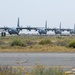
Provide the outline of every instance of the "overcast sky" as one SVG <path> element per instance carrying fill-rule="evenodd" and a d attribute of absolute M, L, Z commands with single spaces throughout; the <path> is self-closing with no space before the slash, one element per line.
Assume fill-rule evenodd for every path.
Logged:
<path fill-rule="evenodd" d="M 20 25 L 24 27 L 26 27 L 28 24 L 28 26 L 32 26 L 37 27 L 37 26 L 39 27 L 43 27 L 45 24 L 46 19 L 48 23 L 48 27 L 52 27 L 51 28 L 55 27 L 59 27 L 60 21 L 62 25 L 62 28 L 72 28 L 74 27 L 75 19 L 75 0 L 0 0 L 0 27 L 4 26 L 15 27 L 17 23 L 17 19 L 19 16 L 20 20 Z"/>

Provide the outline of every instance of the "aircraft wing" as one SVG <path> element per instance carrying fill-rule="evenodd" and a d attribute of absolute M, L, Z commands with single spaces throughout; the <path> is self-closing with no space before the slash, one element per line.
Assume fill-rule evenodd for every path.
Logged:
<path fill-rule="evenodd" d="M 20 28 L 16 28 L 22 30 L 22 29 L 26 29 L 30 31 L 33 30 L 35 30 L 36 31 L 40 29 L 40 27 L 18 27 Z"/>
<path fill-rule="evenodd" d="M 69 29 L 61 29 L 65 31 L 70 31 L 72 29 L 67 28 Z"/>
<path fill-rule="evenodd" d="M 59 29 L 60 28 L 48 28 L 45 30 L 52 31 L 58 30 L 65 31 L 70 31 L 72 29 L 66 28 L 67 29 L 63 28 Z"/>
<path fill-rule="evenodd" d="M 0 27 L 0 30 L 8 30 L 10 28 L 6 27 Z"/>

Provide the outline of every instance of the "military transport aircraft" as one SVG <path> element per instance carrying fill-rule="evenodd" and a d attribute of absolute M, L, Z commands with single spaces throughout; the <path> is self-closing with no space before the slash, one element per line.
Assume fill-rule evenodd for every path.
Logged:
<path fill-rule="evenodd" d="M 59 28 L 47 28 L 48 31 L 54 31 L 55 34 L 61 34 L 63 33 L 61 32 L 66 30 L 63 28 L 61 28 L 61 21 L 60 24 Z"/>
<path fill-rule="evenodd" d="M 45 27 L 33 27 L 29 26 L 25 27 L 22 27 L 16 28 L 22 30 L 22 29 L 26 29 L 30 31 L 32 30 L 39 31 L 37 32 L 41 35 L 42 34 L 46 34 L 48 33 L 46 32 L 52 30 L 50 27 L 49 30 L 47 28 L 47 20 L 45 23 Z"/>
<path fill-rule="evenodd" d="M 4 27 L 0 27 L 0 29 L 4 30 L 1 32 L 2 37 L 3 36 L 6 36 L 6 32 L 8 32 L 10 35 L 15 34 L 19 35 L 19 33 L 21 29 L 20 25 L 19 24 L 19 17 L 18 20 L 17 27 L 15 28 Z"/>
<path fill-rule="evenodd" d="M 67 31 L 71 33 L 69 34 L 75 34 L 75 26 L 74 24 L 74 29 L 66 28 L 61 28 L 61 21 L 60 24 L 59 28 L 47 28 L 48 31 L 54 31 L 55 34 L 62 34 L 63 31 Z"/>
<path fill-rule="evenodd" d="M 47 20 L 45 23 L 45 27 L 27 27 L 27 30 L 31 31 L 32 29 L 36 31 L 39 31 L 37 32 L 41 35 L 42 34 L 47 34 Z"/>

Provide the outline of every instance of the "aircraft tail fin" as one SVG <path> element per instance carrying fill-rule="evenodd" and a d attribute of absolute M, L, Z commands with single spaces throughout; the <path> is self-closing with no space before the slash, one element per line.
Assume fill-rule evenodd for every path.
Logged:
<path fill-rule="evenodd" d="M 46 19 L 45 25 L 45 29 L 47 29 L 47 21 Z"/>
<path fill-rule="evenodd" d="M 74 31 L 75 29 L 75 23 L 74 25 Z"/>
<path fill-rule="evenodd" d="M 61 31 L 61 21 L 60 23 L 60 27 L 59 27 Z"/>
<path fill-rule="evenodd" d="M 20 27 L 19 23 L 19 19 L 18 17 L 17 27 Z"/>

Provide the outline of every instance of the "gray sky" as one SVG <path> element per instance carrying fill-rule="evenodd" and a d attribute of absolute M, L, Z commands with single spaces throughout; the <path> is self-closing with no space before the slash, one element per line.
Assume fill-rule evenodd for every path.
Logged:
<path fill-rule="evenodd" d="M 75 27 L 73 26 L 75 22 L 75 0 L 0 0 L 0 27 L 4 26 L 15 27 L 17 23 L 17 19 L 19 16 L 20 20 L 20 25 L 24 27 L 28 25 L 34 26 L 37 27 L 37 26 L 39 27 L 41 26 L 42 28 L 45 24 L 45 20 L 47 20 L 48 24 L 48 27 L 52 27 L 51 28 L 55 27 L 59 27 L 60 22 L 61 20 L 62 28 L 71 28 Z"/>

